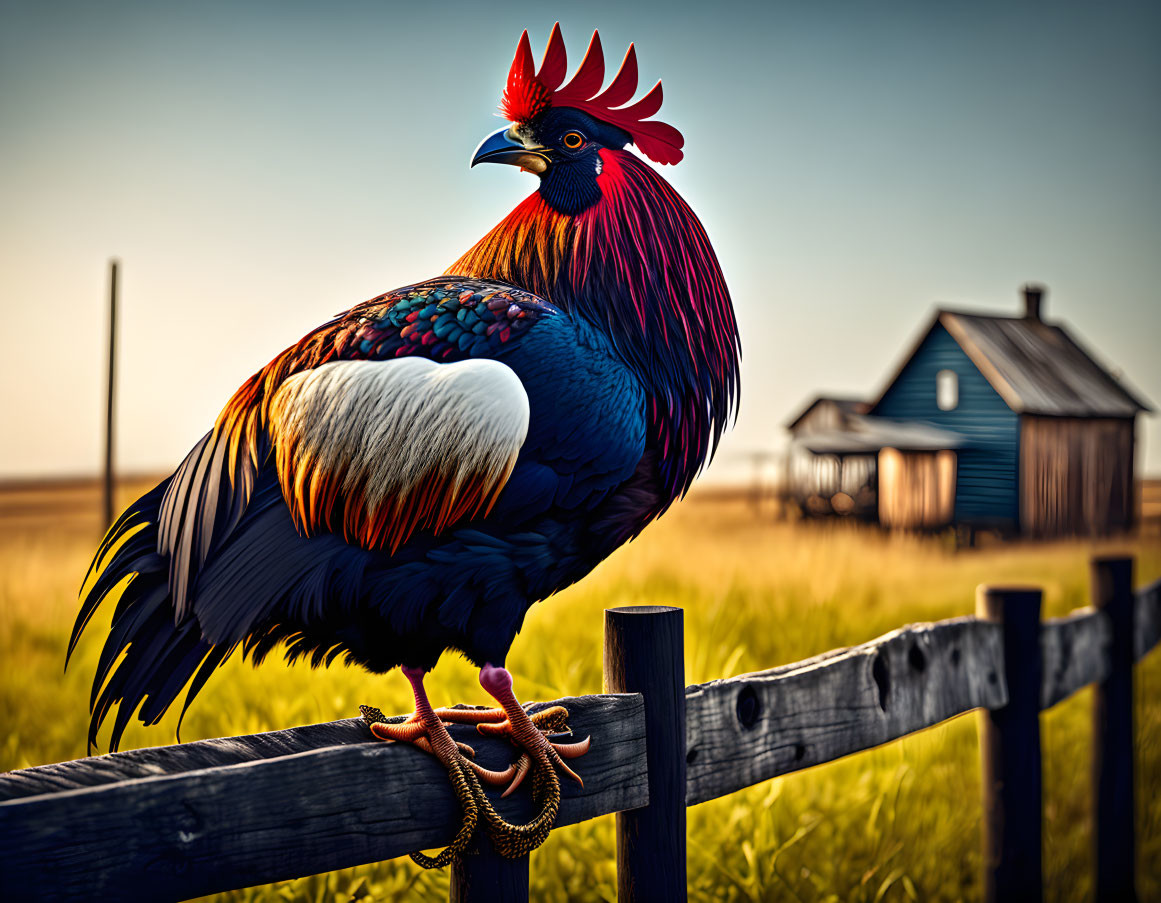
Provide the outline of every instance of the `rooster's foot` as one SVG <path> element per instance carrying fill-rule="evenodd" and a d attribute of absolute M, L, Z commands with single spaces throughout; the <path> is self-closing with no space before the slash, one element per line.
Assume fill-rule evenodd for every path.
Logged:
<path fill-rule="evenodd" d="M 441 868 L 451 863 L 467 848 L 478 825 L 482 810 L 481 802 L 488 805 L 475 770 L 491 773 L 477 765 L 468 756 L 475 756 L 471 747 L 456 741 L 449 734 L 446 726 L 426 703 L 421 684 L 422 672 L 417 672 L 418 680 L 408 673 L 416 689 L 417 713 L 403 722 L 388 722 L 379 710 L 368 706 L 360 706 L 363 718 L 378 739 L 409 743 L 436 757 L 447 770 L 453 789 L 464 815 L 464 820 L 451 845 L 432 858 L 419 852 L 411 854 L 412 859 L 424 868 Z"/>
<path fill-rule="evenodd" d="M 555 706 L 517 718 L 515 726 L 505 713 L 503 720 L 482 722 L 477 722 L 477 729 L 481 734 L 506 737 L 524 750 L 515 762 L 503 773 L 511 780 L 501 797 L 507 797 L 521 784 L 531 769 L 533 753 L 541 760 L 540 752 L 546 761 L 583 786 L 583 780 L 562 760 L 580 757 L 587 753 L 591 745 L 591 738 L 572 743 L 558 743 L 548 738 L 552 735 L 568 732 L 567 711 L 563 706 Z"/>
<path fill-rule="evenodd" d="M 557 768 L 581 784 L 581 778 L 562 760 L 583 755 L 589 749 L 590 739 L 570 744 L 552 742 L 547 735 L 567 730 L 567 709 L 557 705 L 529 715 L 511 693 L 511 677 L 505 669 L 488 666 L 481 670 L 481 684 L 500 704 L 500 708 L 455 707 L 431 709 L 422 684 L 423 670 L 402 668 L 414 688 L 416 713 L 401 721 L 388 721 L 378 709 L 360 705 L 363 718 L 375 736 L 383 740 L 410 743 L 433 755 L 446 767 L 465 819 L 452 844 L 433 858 L 414 852 L 411 858 L 426 869 L 447 866 L 465 851 L 481 818 L 497 852 L 508 858 L 520 858 L 540 846 L 550 833 L 559 810 L 561 795 Z M 475 724 L 482 734 L 506 736 L 524 750 L 517 760 L 503 772 L 491 771 L 475 763 L 472 747 L 454 740 L 447 731 L 447 723 Z M 532 776 L 532 794 L 540 812 L 527 824 L 517 825 L 508 822 L 496 811 L 484 793 L 481 782 L 496 786 L 507 785 L 504 797 L 516 789 L 530 772 Z"/>
<path fill-rule="evenodd" d="M 480 733 L 489 736 L 505 736 L 521 747 L 521 735 L 513 726 L 505 709 L 457 705 L 433 710 L 444 723 L 475 725 Z M 531 760 L 528 752 L 523 752 L 506 771 L 498 772 L 484 769 L 473 762 L 468 763 L 484 782 L 493 786 L 507 785 L 501 796 L 506 797 L 518 788 L 531 769 Z M 568 732 L 568 711 L 562 706 L 552 706 L 525 716 L 543 736 Z M 588 751 L 591 742 L 587 739 L 578 743 L 565 744 L 548 741 L 549 756 L 556 752 L 555 762 L 571 777 L 580 782 L 580 778 L 560 760 L 564 758 L 575 758 Z M 470 757 L 475 755 L 468 745 L 460 743 L 461 750 L 467 750 Z M 411 722 L 417 717 L 413 714 L 404 724 Z"/>
<path fill-rule="evenodd" d="M 567 710 L 558 705 L 529 715 L 514 697 L 511 688 L 511 676 L 505 669 L 485 665 L 480 674 L 481 684 L 500 704 L 504 720 L 490 719 L 476 722 L 478 732 L 493 735 L 504 735 L 524 751 L 504 775 L 511 775 L 511 782 L 503 795 L 508 796 L 531 772 L 533 798 L 541 810 L 528 825 L 513 825 L 505 821 L 490 807 L 484 812 L 485 826 L 497 851 L 511 858 L 524 855 L 542 844 L 551 830 L 559 809 L 561 794 L 557 768 L 584 786 L 581 779 L 563 760 L 578 757 L 589 751 L 590 739 L 568 744 L 551 742 L 546 735 L 567 729 Z"/>

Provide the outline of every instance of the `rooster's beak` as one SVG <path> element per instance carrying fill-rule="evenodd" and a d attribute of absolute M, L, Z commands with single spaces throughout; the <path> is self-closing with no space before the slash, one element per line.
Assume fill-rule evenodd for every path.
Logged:
<path fill-rule="evenodd" d="M 507 127 L 498 130 L 485 138 L 476 149 L 471 161 L 472 168 L 479 163 L 502 163 L 519 166 L 523 169 L 539 174 L 546 171 L 550 163 L 547 148 L 527 146 L 513 134 L 513 129 Z"/>

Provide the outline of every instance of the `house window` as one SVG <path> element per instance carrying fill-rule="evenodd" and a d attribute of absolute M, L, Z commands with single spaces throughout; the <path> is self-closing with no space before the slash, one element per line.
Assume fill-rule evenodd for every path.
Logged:
<path fill-rule="evenodd" d="M 936 399 L 939 409 L 945 411 L 954 410 L 958 404 L 958 376 L 953 370 L 941 370 L 936 375 Z"/>

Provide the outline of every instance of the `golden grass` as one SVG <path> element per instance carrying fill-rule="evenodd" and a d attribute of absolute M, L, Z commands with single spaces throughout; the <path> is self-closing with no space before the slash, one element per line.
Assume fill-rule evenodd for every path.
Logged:
<path fill-rule="evenodd" d="M 686 611 L 686 678 L 689 683 L 770 667 L 870 639 L 906 623 L 971 613 L 975 586 L 982 582 L 1034 582 L 1045 589 L 1045 616 L 1059 615 L 1087 603 L 1087 557 L 1120 548 L 1137 554 L 1139 583 L 1161 576 L 1161 543 L 1155 537 L 1099 547 L 1079 543 L 1002 545 L 957 554 L 944 539 L 891 536 L 845 524 L 791 525 L 758 518 L 742 503 L 691 498 L 574 588 L 533 609 L 508 661 L 523 699 L 600 692 L 602 610 L 607 606 L 643 603 L 681 605 Z M 980 897 L 980 799 L 975 716 L 968 716 L 878 749 L 770 782 L 689 810 L 689 882 L 694 900 L 972 900 Z M 97 537 L 76 518 L 32 523 L 0 517 L 0 768 L 9 769 L 84 756 L 89 683 L 108 613 L 98 617 L 67 675 L 60 671 L 80 580 Z M 396 712 L 410 708 L 406 682 L 394 675 L 381 679 L 341 666 L 316 672 L 271 661 L 256 671 L 234 660 L 210 682 L 185 719 L 183 739 L 239 734 L 352 716 L 362 701 Z M 1089 698 L 1087 691 L 1053 709 L 1042 719 L 1045 760 L 1045 868 L 1049 901 L 1085 900 L 1090 895 Z M 557 831 L 532 860 L 533 897 L 546 900 L 615 899 L 612 820 L 605 818 Z M 1139 889 L 1143 900 L 1161 896 L 1161 653 L 1138 667 Z M 406 859 L 222 895 L 231 900 L 343 900 L 365 892 L 377 900 L 446 894 L 446 874 L 421 872 Z M 446 658 L 428 684 L 436 701 L 484 702 L 473 668 L 458 658 Z M 125 748 L 173 742 L 173 718 L 159 728 L 130 728 Z"/>

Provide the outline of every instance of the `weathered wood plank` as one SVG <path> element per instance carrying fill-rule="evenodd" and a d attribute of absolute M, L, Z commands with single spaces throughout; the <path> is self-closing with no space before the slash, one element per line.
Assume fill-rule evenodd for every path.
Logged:
<path fill-rule="evenodd" d="M 6 775 L 3 782 L 28 788 L 43 780 L 68 784 L 70 769 L 83 786 L 95 775 L 105 783 L 0 802 L 0 848 L 5 852 L 0 874 L 0 898 L 175 900 L 383 860 L 450 842 L 459 821 L 458 807 L 442 767 L 432 758 L 408 746 L 357 738 L 358 722 L 340 722 L 255 737 L 155 749 L 144 756 L 130 753 L 56 766 L 33 777 Z M 576 765 L 586 781 L 583 788 L 566 781 L 558 826 L 648 803 L 643 701 L 640 695 L 604 695 L 558 700 L 570 709 L 572 727 L 579 736 L 594 735 L 592 751 Z M 513 752 L 508 744 L 457 726 L 452 732 L 476 748 L 478 761 L 491 768 L 505 767 Z M 528 819 L 530 802 L 524 793 L 497 802 L 497 809 L 509 819 Z M 246 760 L 183 771 L 181 764 L 212 756 L 213 743 L 224 757 L 241 755 Z M 262 757 L 255 749 L 294 749 L 319 737 L 338 737 L 336 745 Z M 109 774 L 147 770 L 152 759 L 164 773 L 109 782 Z"/>
<path fill-rule="evenodd" d="M 1161 642 L 1161 578 L 1135 593 L 1135 605 L 1134 652 L 1135 660 L 1139 661 Z"/>
<path fill-rule="evenodd" d="M 806 662 L 687 688 L 687 805 L 704 802 L 776 776 L 832 760 L 901 737 L 977 707 L 998 708 L 1008 701 L 1002 663 L 999 627 L 970 617 L 907 627 L 863 645 L 831 653 Z"/>
<path fill-rule="evenodd" d="M 0 801 L 169 774 L 176 774 L 299 753 L 328 747 L 365 743 L 368 739 L 367 729 L 361 719 L 348 719 L 335 722 L 310 725 L 253 735 L 205 740 L 167 746 L 145 748 L 28 768 L 0 775 Z"/>
<path fill-rule="evenodd" d="M 1107 616 L 1093 609 L 1082 609 L 1062 618 L 1050 619 L 1042 623 L 1040 630 L 1042 673 L 1040 709 L 1047 709 L 1067 698 L 1085 686 L 1104 679 L 1108 675 L 1111 627 Z"/>

